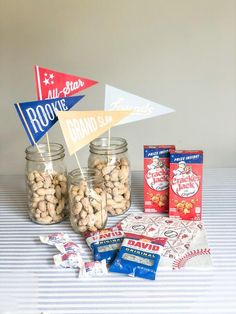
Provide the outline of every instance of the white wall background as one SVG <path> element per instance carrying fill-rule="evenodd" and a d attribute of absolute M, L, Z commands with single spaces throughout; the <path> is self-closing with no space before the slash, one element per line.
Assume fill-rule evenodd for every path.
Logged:
<path fill-rule="evenodd" d="M 24 150 L 29 142 L 13 106 L 15 101 L 28 101 L 36 99 L 34 79 L 32 66 L 36 64 L 61 71 L 98 80 L 100 84 L 84 91 L 87 95 L 86 99 L 77 105 L 77 109 L 87 110 L 102 109 L 104 101 L 104 83 L 109 84 L 171 107 L 175 109 L 175 113 L 161 117 L 122 126 L 112 130 L 112 135 L 125 137 L 128 141 L 131 161 L 134 169 L 142 169 L 143 159 L 143 144 L 176 144 L 177 148 L 200 149 L 205 150 L 205 163 L 207 167 L 236 167 L 236 1 L 232 0 L 65 0 L 0 0 L 0 102 L 1 150 L 0 174 L 19 174 L 24 172 Z M 53 141 L 64 142 L 60 128 L 57 124 L 50 132 L 50 137 Z M 88 146 L 77 153 L 82 163 L 86 165 Z M 68 169 L 76 167 L 75 160 L 67 155 Z"/>

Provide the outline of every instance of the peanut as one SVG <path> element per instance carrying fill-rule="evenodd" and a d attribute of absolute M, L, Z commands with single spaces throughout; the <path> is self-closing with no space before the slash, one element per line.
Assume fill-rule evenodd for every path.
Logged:
<path fill-rule="evenodd" d="M 96 171 L 98 175 L 102 176 L 104 180 L 105 188 L 107 195 L 108 212 L 112 215 L 117 215 L 122 214 L 129 209 L 131 196 L 129 177 L 130 174 L 129 163 L 128 159 L 125 157 L 117 158 L 119 157 L 115 156 L 103 157 L 91 156 L 89 160 L 88 166 Z M 98 205 L 95 201 L 92 205 L 96 210 L 100 210 Z"/>
<path fill-rule="evenodd" d="M 61 193 L 62 195 L 61 190 L 61 189 L 59 185 L 57 185 L 55 190 L 57 199 L 60 200 L 61 198 Z"/>
<path fill-rule="evenodd" d="M 65 202 L 67 197 L 67 179 L 65 175 L 60 173 L 54 172 L 49 174 L 45 172 L 41 172 L 36 170 L 28 173 L 26 177 L 28 187 L 29 209 L 30 209 L 29 213 L 32 220 L 41 224 L 51 224 L 56 223 L 62 221 L 66 214 L 65 206 Z"/>
<path fill-rule="evenodd" d="M 46 203 L 45 201 L 39 201 L 38 206 L 38 208 L 41 210 L 39 211 L 45 212 L 47 208 Z"/>
<path fill-rule="evenodd" d="M 80 232 L 82 233 L 88 231 L 95 231 L 104 227 L 107 219 L 106 202 L 106 194 L 101 187 L 88 188 L 86 181 L 82 180 L 78 185 L 71 185 L 69 195 L 71 208 L 70 209 L 70 219 L 72 227 L 75 232 Z"/>
<path fill-rule="evenodd" d="M 30 181 L 34 181 L 34 173 L 32 172 L 31 171 L 28 175 L 28 180 Z"/>

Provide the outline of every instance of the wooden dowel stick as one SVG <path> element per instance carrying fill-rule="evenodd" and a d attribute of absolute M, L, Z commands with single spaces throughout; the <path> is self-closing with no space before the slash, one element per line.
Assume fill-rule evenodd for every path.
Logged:
<path fill-rule="evenodd" d="M 81 166 L 76 153 L 74 154 L 79 168 L 83 178 L 85 181 L 85 179 Z"/>
<path fill-rule="evenodd" d="M 110 149 L 110 144 L 111 134 L 111 130 L 109 127 L 108 134 L 108 146 Z"/>
<path fill-rule="evenodd" d="M 108 132 L 108 151 L 107 149 L 108 153 L 111 147 L 111 130 L 109 127 Z M 109 154 L 107 154 L 107 158 L 108 166 L 110 162 L 109 158 Z"/>
<path fill-rule="evenodd" d="M 46 136 L 48 149 L 49 154 L 51 154 L 50 145 L 48 132 L 46 132 Z"/>

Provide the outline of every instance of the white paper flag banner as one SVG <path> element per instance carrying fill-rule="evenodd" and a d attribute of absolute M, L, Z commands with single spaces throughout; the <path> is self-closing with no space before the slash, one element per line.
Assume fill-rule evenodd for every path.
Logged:
<path fill-rule="evenodd" d="M 59 111 L 57 115 L 68 149 L 70 155 L 74 154 L 78 150 L 111 128 L 118 123 L 124 118 L 131 114 L 131 111 L 73 111 L 66 111 L 68 112 Z"/>
<path fill-rule="evenodd" d="M 110 110 L 114 111 L 119 110 L 130 110 L 134 111 L 127 117 L 121 121 L 117 125 L 124 124 L 154 117 L 174 112 L 174 110 L 170 108 L 148 100 L 117 88 L 113 87 L 109 85 L 106 85 L 105 94 L 105 110 Z"/>

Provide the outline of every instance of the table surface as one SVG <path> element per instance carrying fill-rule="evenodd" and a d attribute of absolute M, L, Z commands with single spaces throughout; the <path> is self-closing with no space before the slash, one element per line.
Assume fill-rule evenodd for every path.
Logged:
<path fill-rule="evenodd" d="M 236 313 L 236 169 L 209 169 L 205 171 L 203 199 L 203 218 L 208 236 L 209 245 L 212 251 L 213 270 L 182 270 L 176 271 L 160 269 L 155 282 L 137 278 L 131 278 L 121 274 L 109 273 L 107 277 L 78 280 L 76 270 L 56 268 L 53 264 L 52 256 L 58 253 L 55 248 L 40 243 L 38 235 L 46 235 L 52 232 L 62 231 L 69 234 L 72 239 L 83 246 L 85 260 L 91 259 L 91 254 L 83 238 L 72 231 L 68 220 L 56 225 L 48 226 L 37 225 L 29 221 L 27 213 L 25 188 L 23 176 L 0 176 L 0 313 L 37 314 L 44 312 L 54 314 L 117 313 L 121 314 L 140 313 L 221 313 Z M 128 213 L 143 211 L 143 181 L 142 172 L 134 172 L 132 178 L 132 206 Z M 127 215 L 116 217 L 110 217 L 108 226 L 112 226 Z"/>

